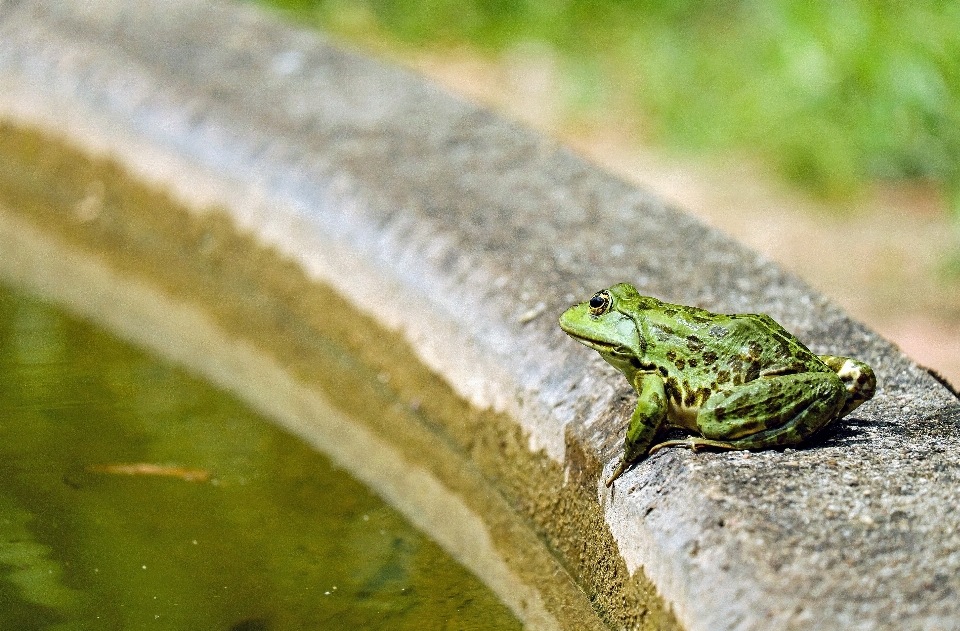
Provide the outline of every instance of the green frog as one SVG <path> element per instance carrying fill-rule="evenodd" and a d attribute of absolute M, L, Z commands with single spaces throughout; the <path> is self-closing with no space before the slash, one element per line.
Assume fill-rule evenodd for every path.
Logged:
<path fill-rule="evenodd" d="M 633 463 L 662 448 L 671 446 L 706 447 L 735 450 L 760 449 L 798 444 L 833 421 L 845 416 L 875 394 L 876 381 L 872 368 L 858 360 L 837 356 L 817 356 L 767 314 L 723 315 L 692 307 L 670 304 L 641 294 L 631 285 L 622 283 L 596 293 L 589 301 L 571 307 L 559 317 L 562 330 L 581 343 L 599 352 L 603 359 L 622 372 L 639 396 L 627 430 L 623 455 L 611 477 L 605 482 L 608 487 Z M 655 443 L 659 434 L 667 427 L 680 427 L 692 433 L 689 438 Z"/>

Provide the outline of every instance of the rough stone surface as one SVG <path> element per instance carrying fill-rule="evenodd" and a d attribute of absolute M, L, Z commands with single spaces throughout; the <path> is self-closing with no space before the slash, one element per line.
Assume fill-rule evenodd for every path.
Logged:
<path fill-rule="evenodd" d="M 402 331 L 424 360 L 473 403 L 507 412 L 523 426 L 531 445 L 567 467 L 593 466 L 571 461 L 574 451 L 612 470 L 634 398 L 624 380 L 594 354 L 562 335 L 555 318 L 566 306 L 616 282 L 629 281 L 651 296 L 717 311 L 769 313 L 817 352 L 856 356 L 874 366 L 881 386 L 877 395 L 810 448 L 752 453 L 696 453 L 666 449 L 625 474 L 611 492 L 602 486 L 599 467 L 590 473 L 607 521 L 630 571 L 643 569 L 687 629 L 952 629 L 960 627 L 959 405 L 954 396 L 899 351 L 771 263 L 537 135 L 451 97 L 408 74 L 328 46 L 320 36 L 286 28 L 248 8 L 187 1 L 131 3 L 0 1 L 0 115 L 59 130 L 121 160 L 149 180 L 165 183 L 191 202 L 223 204 L 247 230 L 291 257 L 390 327 Z"/>

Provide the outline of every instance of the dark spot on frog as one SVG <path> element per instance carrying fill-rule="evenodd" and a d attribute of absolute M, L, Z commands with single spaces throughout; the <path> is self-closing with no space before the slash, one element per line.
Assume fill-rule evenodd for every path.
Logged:
<path fill-rule="evenodd" d="M 732 381 L 734 386 L 738 386 L 744 383 L 743 375 L 738 371 L 733 374 Z"/>
<path fill-rule="evenodd" d="M 713 351 L 707 351 L 701 356 L 705 366 L 710 366 L 715 363 L 718 358 L 717 354 Z"/>
<path fill-rule="evenodd" d="M 704 344 L 700 338 L 694 335 L 687 336 L 687 346 L 691 351 L 698 352 L 702 350 L 704 346 Z"/>
<path fill-rule="evenodd" d="M 693 407 L 696 401 L 697 391 L 690 386 L 689 381 L 684 380 L 683 384 L 684 400 L 684 405 L 687 407 Z"/>
<path fill-rule="evenodd" d="M 676 358 L 674 362 L 678 370 L 683 371 L 685 367 L 685 362 L 683 358 Z"/>
<path fill-rule="evenodd" d="M 760 365 L 759 361 L 753 361 L 747 369 L 746 374 L 743 381 L 747 382 L 752 381 L 758 378 L 760 373 Z"/>
<path fill-rule="evenodd" d="M 785 432 L 779 434 L 775 436 L 775 441 L 777 445 L 796 444 L 797 437 L 794 433 L 790 432 Z"/>
<path fill-rule="evenodd" d="M 668 361 L 674 362 L 676 359 L 676 352 L 673 350 L 668 350 L 665 356 Z"/>
<path fill-rule="evenodd" d="M 744 436 L 756 433 L 767 429 L 766 424 L 762 421 L 755 417 L 746 421 L 740 425 L 738 435 Z"/>
<path fill-rule="evenodd" d="M 695 358 L 689 358 L 687 361 L 688 365 L 692 368 L 694 368 L 698 366 L 698 360 Z"/>
<path fill-rule="evenodd" d="M 704 403 L 708 400 L 712 393 L 711 389 L 706 387 L 702 387 L 697 391 L 696 400 L 696 404 L 698 407 L 702 407 Z"/>
<path fill-rule="evenodd" d="M 779 427 L 788 421 L 792 415 L 782 413 L 783 411 L 776 401 L 768 401 L 763 407 L 763 417 L 770 419 L 773 427 Z M 778 416 L 777 412 L 782 412 Z M 776 419 L 780 416 L 779 420 Z"/>
<path fill-rule="evenodd" d="M 668 318 L 672 318 L 676 315 L 677 311 L 673 309 L 667 309 L 663 311 L 664 315 L 668 317 Z"/>
<path fill-rule="evenodd" d="M 791 354 L 791 347 L 787 340 L 782 336 L 777 336 L 776 338 L 780 355 L 785 358 Z"/>
<path fill-rule="evenodd" d="M 658 371 L 661 375 L 661 376 L 665 378 L 668 376 L 668 371 L 666 367 L 660 366 L 659 368 L 658 366 Z"/>
<path fill-rule="evenodd" d="M 717 384 L 724 384 L 730 381 L 730 373 L 727 371 L 721 371 L 717 374 L 716 381 Z"/>
<path fill-rule="evenodd" d="M 760 344 L 755 341 L 751 341 L 748 346 L 749 346 L 750 354 L 751 358 L 759 358 L 761 355 L 763 350 Z"/>
<path fill-rule="evenodd" d="M 678 381 L 676 378 L 671 376 L 665 380 L 665 393 L 669 399 L 674 400 L 678 405 L 681 401 L 681 393 Z"/>
<path fill-rule="evenodd" d="M 635 368 L 640 371 L 649 372 L 656 370 L 656 365 L 652 363 L 643 363 L 639 358 L 631 356 L 629 360 L 631 365 Z"/>
<path fill-rule="evenodd" d="M 769 369 L 765 371 L 762 371 L 762 376 L 768 377 L 801 373 L 806 369 L 801 365 L 797 364 L 795 365 L 785 366 Z"/>
<path fill-rule="evenodd" d="M 659 339 L 663 340 L 667 339 L 671 336 L 675 336 L 675 330 L 671 327 L 665 324 L 657 324 L 654 328 Z"/>

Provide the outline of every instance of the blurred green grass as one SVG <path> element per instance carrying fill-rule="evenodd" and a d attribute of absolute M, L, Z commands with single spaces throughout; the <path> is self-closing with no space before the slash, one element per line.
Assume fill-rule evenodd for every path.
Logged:
<path fill-rule="evenodd" d="M 361 44 L 429 51 L 465 49 L 493 58 L 525 44 L 551 47 L 568 88 L 564 107 L 583 116 L 600 115 L 603 109 L 617 107 L 645 141 L 675 150 L 707 156 L 737 154 L 761 159 L 807 190 L 828 198 L 850 196 L 876 181 L 927 180 L 948 197 L 955 214 L 960 214 L 960 3 L 931 1 L 701 0 L 261 0 L 296 18 Z"/>

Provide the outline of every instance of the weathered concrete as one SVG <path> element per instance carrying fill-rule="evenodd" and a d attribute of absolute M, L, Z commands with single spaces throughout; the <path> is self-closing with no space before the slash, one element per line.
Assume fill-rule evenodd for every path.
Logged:
<path fill-rule="evenodd" d="M 692 219 L 587 164 L 566 150 L 401 72 L 329 47 L 316 35 L 287 29 L 249 9 L 196 2 L 7 2 L 0 4 L 0 116 L 57 131 L 89 150 L 111 154 L 146 180 L 168 186 L 192 206 L 221 205 L 255 238 L 273 246 L 388 328 L 400 331 L 422 360 L 476 406 L 502 412 L 521 426 L 531 451 L 544 453 L 599 505 L 628 570 L 648 577 L 686 629 L 950 629 L 960 627 L 960 538 L 958 436 L 960 406 L 952 395 L 902 354 L 791 276 Z M 880 393 L 812 448 L 747 454 L 665 450 L 627 473 L 610 492 L 599 481 L 615 464 L 633 398 L 621 377 L 559 331 L 555 318 L 567 305 L 617 281 L 629 281 L 653 296 L 723 312 L 767 312 L 819 352 L 856 356 L 872 364 L 880 380 Z M 569 551 L 588 544 L 569 540 L 553 548 L 590 594 L 604 591 Z M 547 516 L 530 518 L 546 538 L 560 531 L 587 541 L 600 533 L 564 531 Z M 607 602 L 604 615 L 613 622 L 630 619 Z"/>

